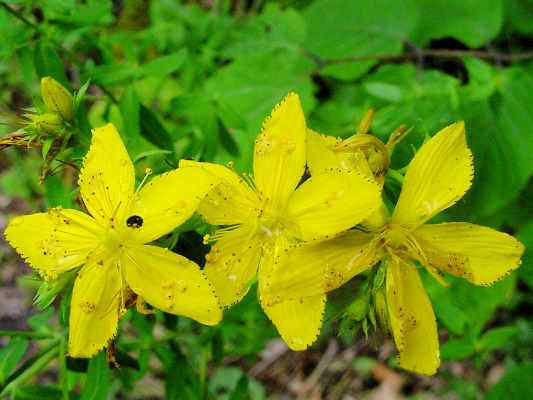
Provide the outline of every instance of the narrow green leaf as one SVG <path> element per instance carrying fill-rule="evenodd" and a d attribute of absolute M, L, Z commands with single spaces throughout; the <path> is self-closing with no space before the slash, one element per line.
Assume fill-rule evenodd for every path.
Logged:
<path fill-rule="evenodd" d="M 28 340 L 19 337 L 15 337 L 10 340 L 7 346 L 0 351 L 0 385 L 4 384 L 7 377 L 12 373 L 19 362 L 22 358 L 26 351 L 29 343 Z"/>
<path fill-rule="evenodd" d="M 160 148 L 174 152 L 174 143 L 172 138 L 168 132 L 161 123 L 155 114 L 148 108 L 141 104 L 140 107 L 140 115 L 141 135 L 145 137 L 151 143 Z"/>
<path fill-rule="evenodd" d="M 105 351 L 101 351 L 89 361 L 89 365 L 87 373 L 87 377 L 80 400 L 106 400 L 109 390 L 111 376 L 106 357 Z"/>
<path fill-rule="evenodd" d="M 48 385 L 34 384 L 32 385 L 24 386 L 16 389 L 13 398 L 15 400 L 33 400 L 37 399 L 42 400 L 57 400 L 62 398 L 62 393 L 60 389 L 56 386 Z"/>

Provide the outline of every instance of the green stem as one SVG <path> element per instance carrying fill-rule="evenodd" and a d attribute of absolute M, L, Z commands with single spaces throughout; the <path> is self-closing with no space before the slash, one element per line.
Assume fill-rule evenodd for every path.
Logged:
<path fill-rule="evenodd" d="M 26 337 L 36 339 L 49 339 L 53 337 L 53 335 L 47 333 L 31 331 L 18 331 L 4 330 L 0 330 L 0 336 L 15 337 Z"/>
<path fill-rule="evenodd" d="M 0 393 L 0 397 L 8 393 L 12 393 L 17 387 L 23 384 L 46 367 L 59 353 L 59 344 L 56 340 L 54 343 L 40 353 L 41 355 L 27 361 L 19 370 L 23 369 L 22 372 L 6 385 Z"/>
<path fill-rule="evenodd" d="M 68 381 L 67 370 L 66 357 L 67 347 L 65 337 L 62 337 L 60 343 L 59 348 L 60 352 L 59 357 L 59 369 L 60 381 L 62 393 L 63 400 L 69 400 L 69 394 Z"/>

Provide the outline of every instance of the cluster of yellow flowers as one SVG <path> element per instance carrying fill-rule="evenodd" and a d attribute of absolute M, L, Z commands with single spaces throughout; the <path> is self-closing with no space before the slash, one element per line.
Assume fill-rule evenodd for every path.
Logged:
<path fill-rule="evenodd" d="M 236 174 L 230 167 L 204 162 L 181 160 L 177 169 L 153 178 L 136 190 L 133 164 L 113 124 L 93 130 L 93 140 L 79 177 L 80 194 L 87 212 L 59 208 L 11 219 L 4 236 L 45 280 L 52 280 L 67 271 L 79 268 L 73 290 L 70 315 L 69 355 L 88 358 L 107 345 L 116 334 L 119 319 L 135 301 L 141 311 L 144 301 L 165 312 L 187 316 L 209 326 L 220 322 L 223 309 L 240 301 L 257 278 L 259 302 L 291 350 L 305 350 L 318 336 L 322 323 L 327 292 L 336 289 L 358 274 L 381 262 L 385 274 L 380 313 L 393 335 L 399 354 L 399 366 L 423 374 L 434 374 L 439 364 L 438 334 L 433 309 L 419 277 L 418 263 L 440 281 L 443 272 L 463 277 L 476 284 L 489 285 L 519 266 L 524 245 L 509 235 L 468 223 L 426 224 L 432 217 L 457 202 L 470 187 L 473 175 L 472 155 L 467 146 L 463 122 L 452 124 L 435 135 L 420 148 L 407 169 L 400 197 L 391 216 L 381 195 L 390 150 L 402 135 L 402 129 L 393 134 L 387 145 L 367 133 L 368 120 L 354 137 L 343 141 L 308 130 L 298 95 L 290 92 L 272 112 L 255 141 L 253 176 Z M 193 262 L 166 249 L 147 244 L 168 233 L 187 220 L 195 211 L 202 215 L 209 224 L 223 227 L 206 240 L 214 242 L 203 271 Z M 311 176 L 302 182 L 307 164 Z"/>

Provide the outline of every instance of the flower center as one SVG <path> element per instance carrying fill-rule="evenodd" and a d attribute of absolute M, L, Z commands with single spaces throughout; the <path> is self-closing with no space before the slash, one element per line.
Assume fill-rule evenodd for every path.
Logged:
<path fill-rule="evenodd" d="M 122 241 L 120 236 L 116 230 L 109 228 L 104 234 L 102 238 L 102 242 L 104 246 L 107 251 L 113 254 L 117 252 L 122 246 Z"/>
<path fill-rule="evenodd" d="M 424 260 L 425 256 L 422 249 L 413 234 L 406 228 L 398 224 L 388 224 L 383 227 L 380 234 L 377 236 L 380 243 L 388 253 L 390 253 L 405 259 L 414 259 L 420 261 Z"/>

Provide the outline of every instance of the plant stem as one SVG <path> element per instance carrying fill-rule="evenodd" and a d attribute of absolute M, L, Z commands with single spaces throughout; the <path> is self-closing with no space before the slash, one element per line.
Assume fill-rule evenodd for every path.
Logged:
<path fill-rule="evenodd" d="M 4 330 L 0 330 L 0 336 L 15 337 L 26 337 L 36 339 L 49 339 L 53 337 L 53 335 L 47 333 L 31 331 L 18 331 Z"/>
<path fill-rule="evenodd" d="M 20 368 L 25 370 L 23 370 L 19 375 L 6 385 L 0 393 L 0 397 L 8 393 L 12 393 L 17 387 L 26 382 L 32 377 L 38 373 L 48 365 L 59 353 L 59 346 L 57 341 L 56 341 L 47 348 L 41 352 L 41 356 L 36 357 L 35 360 L 27 360 L 29 361 Z M 25 369 L 24 369 L 26 365 L 29 366 Z"/>

